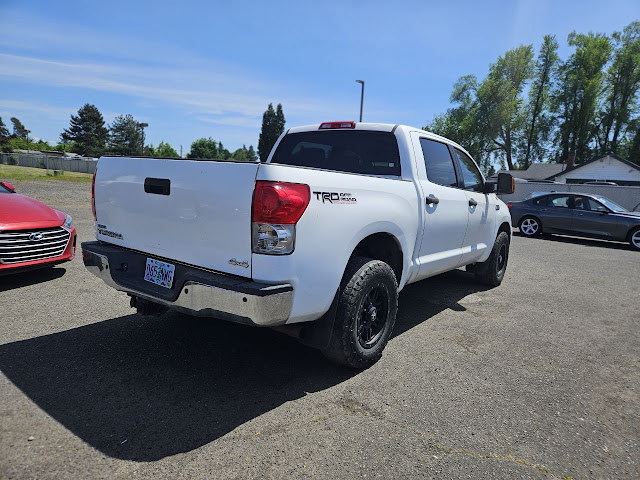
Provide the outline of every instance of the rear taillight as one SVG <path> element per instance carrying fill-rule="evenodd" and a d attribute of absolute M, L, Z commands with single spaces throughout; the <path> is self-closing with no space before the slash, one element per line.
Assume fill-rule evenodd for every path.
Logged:
<path fill-rule="evenodd" d="M 94 220 L 96 220 L 96 216 L 95 197 L 95 183 L 97 171 L 97 165 L 96 167 L 93 174 L 92 183 L 92 213 Z"/>
<path fill-rule="evenodd" d="M 291 183 L 263 181 L 257 181 L 253 196 L 252 211 L 252 251 L 256 253 L 278 255 L 288 254 L 293 252 L 295 241 L 295 225 L 306 209 L 310 200 L 310 191 L 308 185 Z"/>
<path fill-rule="evenodd" d="M 507 208 L 510 209 L 512 208 L 512 204 L 511 203 L 507 203 Z"/>

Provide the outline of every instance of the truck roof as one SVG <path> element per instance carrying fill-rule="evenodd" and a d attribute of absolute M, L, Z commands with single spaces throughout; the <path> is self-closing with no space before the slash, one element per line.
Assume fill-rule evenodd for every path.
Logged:
<path fill-rule="evenodd" d="M 359 122 L 355 122 L 355 130 L 362 130 L 375 131 L 392 132 L 399 128 L 406 130 L 406 132 L 410 132 L 415 131 L 435 140 L 448 143 L 463 151 L 471 157 L 468 151 L 452 140 L 420 128 L 401 124 L 379 123 Z M 313 131 L 318 131 L 321 124 L 311 124 L 308 125 L 293 127 L 287 130 L 285 134 L 293 133 L 297 133 Z"/>

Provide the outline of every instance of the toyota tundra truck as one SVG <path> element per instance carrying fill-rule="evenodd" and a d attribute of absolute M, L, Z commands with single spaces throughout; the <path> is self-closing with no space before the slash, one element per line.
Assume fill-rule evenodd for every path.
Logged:
<path fill-rule="evenodd" d="M 479 281 L 494 287 L 502 282 L 508 262 L 511 228 L 510 212 L 495 193 L 512 193 L 514 186 L 512 177 L 501 173 L 496 184 L 487 183 L 472 157 L 459 145 L 441 136 L 404 125 L 345 122 L 331 122 L 288 129 L 276 142 L 266 162 L 107 157 L 100 157 L 92 186 L 92 203 L 97 241 L 82 243 L 84 266 L 111 287 L 127 293 L 139 314 L 159 314 L 168 308 L 194 315 L 275 328 L 296 335 L 301 342 L 321 350 L 329 359 L 356 368 L 366 368 L 379 359 L 390 337 L 396 318 L 399 291 L 408 284 L 463 266 Z"/>

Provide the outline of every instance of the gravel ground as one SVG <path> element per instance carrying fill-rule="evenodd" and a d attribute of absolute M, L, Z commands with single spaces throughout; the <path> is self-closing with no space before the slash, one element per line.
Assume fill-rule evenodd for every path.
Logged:
<path fill-rule="evenodd" d="M 321 355 L 276 332 L 172 313 L 153 319 L 134 316 L 126 295 L 111 290 L 84 270 L 80 258 L 51 270 L 0 278 L 0 478 L 391 478 L 640 478 L 640 332 L 640 254 L 625 245 L 568 238 L 529 239 L 515 235 L 506 279 L 501 287 L 487 291 L 458 270 L 409 286 L 402 292 L 396 330 L 380 362 L 363 372 L 328 365 Z M 72 214 L 82 242 L 93 239 L 89 184 L 16 182 L 17 190 Z"/>

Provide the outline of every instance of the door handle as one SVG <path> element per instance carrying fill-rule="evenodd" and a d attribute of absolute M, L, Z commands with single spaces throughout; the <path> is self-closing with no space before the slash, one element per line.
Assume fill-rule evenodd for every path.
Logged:
<path fill-rule="evenodd" d="M 439 198 L 432 194 L 430 194 L 425 200 L 427 205 L 439 204 Z"/>
<path fill-rule="evenodd" d="M 162 195 L 170 195 L 170 180 L 168 179 L 155 178 L 147 177 L 144 183 L 144 190 L 146 193 Z"/>
<path fill-rule="evenodd" d="M 477 201 L 476 201 L 472 198 L 470 198 L 468 203 L 470 207 L 474 207 L 478 205 Z"/>

